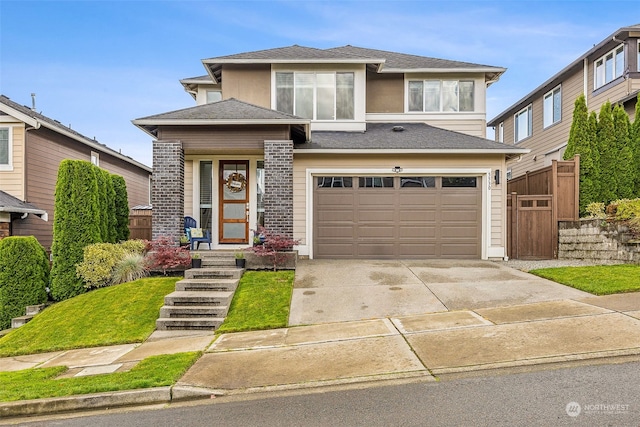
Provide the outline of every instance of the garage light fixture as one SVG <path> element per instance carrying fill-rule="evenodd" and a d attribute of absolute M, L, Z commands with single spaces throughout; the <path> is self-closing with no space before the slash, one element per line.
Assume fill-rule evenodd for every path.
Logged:
<path fill-rule="evenodd" d="M 392 168 L 392 172 L 397 173 L 403 172 L 401 171 L 403 170 L 400 166 L 396 166 Z"/>

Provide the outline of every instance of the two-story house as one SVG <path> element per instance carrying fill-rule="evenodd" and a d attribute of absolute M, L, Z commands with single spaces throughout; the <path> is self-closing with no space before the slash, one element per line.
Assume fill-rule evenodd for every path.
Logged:
<path fill-rule="evenodd" d="M 549 165 L 552 160 L 561 160 L 566 147 L 571 126 L 574 104 L 579 95 L 584 94 L 589 111 L 599 111 L 603 103 L 609 101 L 613 104 L 622 104 L 633 120 L 637 95 L 640 90 L 640 24 L 621 28 L 597 44 L 591 49 L 491 120 L 487 125 L 495 128 L 495 140 L 502 143 L 531 149 L 531 152 L 507 164 L 509 176 L 514 178 Z"/>
<path fill-rule="evenodd" d="M 211 230 L 215 248 L 242 248 L 252 243 L 252 231 L 258 226 L 299 239 L 299 254 L 313 258 L 499 258 L 505 257 L 505 197 L 504 173 L 507 159 L 528 151 L 486 140 L 486 88 L 500 78 L 504 68 L 347 46 L 329 49 L 295 46 L 203 59 L 207 75 L 181 80 L 185 90 L 195 98 L 197 106 L 133 120 L 134 124 L 153 137 L 154 180 L 152 185 L 153 237 L 181 235 L 184 215 L 195 217 L 200 227 Z"/>
<path fill-rule="evenodd" d="M 21 105 L 0 94 L 0 238 L 10 235 L 34 235 L 48 251 L 52 243 L 55 191 L 58 168 L 61 161 L 65 159 L 87 160 L 115 174 L 123 176 L 126 182 L 130 207 L 149 204 L 151 168 L 101 144 L 97 141 L 86 137 L 55 120 L 35 111 L 35 108 Z"/>

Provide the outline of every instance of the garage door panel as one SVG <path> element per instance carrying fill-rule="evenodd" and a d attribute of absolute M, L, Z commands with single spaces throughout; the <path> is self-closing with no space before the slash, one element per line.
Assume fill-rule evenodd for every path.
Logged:
<path fill-rule="evenodd" d="M 398 187 L 398 178 L 395 179 L 396 188 L 324 188 L 317 190 L 314 196 L 314 257 L 325 258 L 479 258 L 481 253 L 481 205 L 482 196 L 480 184 L 476 188 L 454 187 L 442 188 L 436 187 L 420 188 Z"/>

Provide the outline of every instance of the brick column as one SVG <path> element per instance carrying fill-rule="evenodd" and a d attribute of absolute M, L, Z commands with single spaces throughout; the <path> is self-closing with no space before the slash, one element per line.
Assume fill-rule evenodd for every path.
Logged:
<path fill-rule="evenodd" d="M 265 210 L 264 218 L 265 228 L 271 232 L 293 238 L 293 141 L 264 141 L 264 164 L 265 186 L 264 202 Z"/>
<path fill-rule="evenodd" d="M 184 225 L 184 155 L 181 141 L 153 141 L 153 170 L 151 200 L 153 208 L 152 215 L 152 236 L 154 240 L 161 236 L 168 236 L 178 244 L 180 236 L 184 233 L 183 229 Z"/>

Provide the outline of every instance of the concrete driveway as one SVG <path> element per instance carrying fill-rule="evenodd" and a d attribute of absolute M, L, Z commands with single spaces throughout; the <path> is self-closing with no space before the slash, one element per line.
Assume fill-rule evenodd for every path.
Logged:
<path fill-rule="evenodd" d="M 298 325 L 350 321 L 456 310 L 488 308 L 557 300 L 584 298 L 592 295 L 489 261 L 467 260 L 300 260 L 297 267 L 289 321 L 289 325 Z"/>

